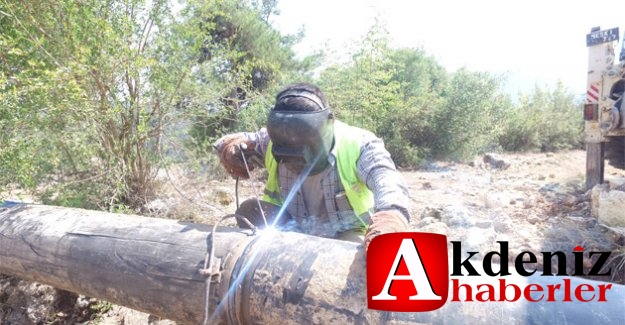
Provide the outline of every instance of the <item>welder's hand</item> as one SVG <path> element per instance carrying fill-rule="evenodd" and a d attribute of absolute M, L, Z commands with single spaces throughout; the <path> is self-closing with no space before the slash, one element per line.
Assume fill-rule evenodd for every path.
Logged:
<path fill-rule="evenodd" d="M 255 150 L 256 145 L 254 141 L 247 139 L 244 135 L 238 134 L 233 134 L 231 135 L 226 135 L 215 142 L 214 147 L 217 151 L 222 165 L 228 173 L 235 177 L 249 178 L 242 155 L 242 152 L 245 156 L 250 173 L 255 167 L 257 164 L 258 156 Z"/>
<path fill-rule="evenodd" d="M 384 211 L 379 211 L 371 216 L 370 223 L 364 238 L 364 246 L 367 250 L 371 241 L 377 236 L 388 233 L 403 232 L 408 230 L 408 225 L 404 216 L 398 210 L 386 210 Z"/>

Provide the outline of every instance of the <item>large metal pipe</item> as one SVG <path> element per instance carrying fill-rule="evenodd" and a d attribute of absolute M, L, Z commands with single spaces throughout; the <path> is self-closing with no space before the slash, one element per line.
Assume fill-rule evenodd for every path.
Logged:
<path fill-rule="evenodd" d="M 364 251 L 359 244 L 290 233 L 266 233 L 253 236 L 237 229 L 221 228 L 215 234 L 214 250 L 221 274 L 217 282 L 211 284 L 209 311 L 211 324 L 408 324 L 424 323 L 445 324 L 507 323 L 525 324 L 625 324 L 625 287 L 614 284 L 606 293 L 606 303 L 545 302 L 448 302 L 439 310 L 423 313 L 390 313 L 367 309 L 365 260 Z M 0 207 L 0 272 L 98 298 L 187 324 L 201 324 L 204 317 L 205 278 L 200 274 L 206 252 L 211 248 L 211 226 L 85 210 L 35 205 L 17 205 L 10 207 Z M 521 285 L 531 283 L 549 284 L 562 281 L 562 277 L 522 277 L 506 276 L 506 282 Z M 498 289 L 497 279 L 485 277 L 464 277 L 463 283 L 483 284 L 491 282 Z M 595 284 L 599 282 L 583 279 L 568 278 L 573 286 L 581 282 Z"/>

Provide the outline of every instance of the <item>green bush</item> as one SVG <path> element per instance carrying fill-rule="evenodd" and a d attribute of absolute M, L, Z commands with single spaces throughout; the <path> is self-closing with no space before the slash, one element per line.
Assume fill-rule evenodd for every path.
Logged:
<path fill-rule="evenodd" d="M 444 101 L 437 111 L 433 121 L 436 127 L 436 136 L 433 140 L 432 151 L 434 157 L 458 160 L 471 159 L 474 155 L 489 149 L 496 143 L 497 136 L 501 130 L 501 122 L 506 110 L 511 106 L 509 98 L 501 93 L 501 82 L 500 78 L 484 72 L 473 72 L 463 69 L 454 73 L 443 95 Z"/>
<path fill-rule="evenodd" d="M 519 105 L 506 112 L 502 131 L 498 138 L 498 143 L 505 151 L 553 151 L 583 148 L 583 121 L 580 115 L 582 109 L 581 104 L 574 100 L 574 96 L 563 87 L 560 82 L 554 91 L 537 88 L 528 96 L 522 96 Z"/>

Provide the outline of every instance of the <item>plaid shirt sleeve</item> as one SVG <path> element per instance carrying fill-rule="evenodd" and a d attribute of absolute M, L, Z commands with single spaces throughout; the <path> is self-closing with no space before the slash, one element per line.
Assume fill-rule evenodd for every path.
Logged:
<path fill-rule="evenodd" d="M 367 136 L 363 138 L 361 146 L 361 155 L 357 165 L 358 175 L 363 180 L 374 195 L 374 211 L 389 210 L 397 210 L 405 216 L 407 221 L 410 221 L 408 205 L 410 203 L 408 189 L 405 180 L 396 167 L 392 159 L 390 154 L 386 149 L 382 140 L 371 133 L 367 131 Z"/>

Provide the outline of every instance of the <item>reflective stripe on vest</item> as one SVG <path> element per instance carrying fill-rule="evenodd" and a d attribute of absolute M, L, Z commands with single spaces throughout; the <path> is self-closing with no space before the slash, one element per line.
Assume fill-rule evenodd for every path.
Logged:
<path fill-rule="evenodd" d="M 373 194 L 359 178 L 357 174 L 357 163 L 360 156 L 360 141 L 362 137 L 362 130 L 339 121 L 335 121 L 334 129 L 337 148 L 337 161 L 339 177 L 347 196 L 349 202 L 357 216 L 370 212 L 374 204 Z M 282 199 L 280 193 L 278 170 L 278 164 L 271 152 L 272 143 L 270 141 L 266 152 L 265 165 L 268 172 L 268 179 L 266 183 L 263 200 L 278 205 L 282 205 Z"/>

